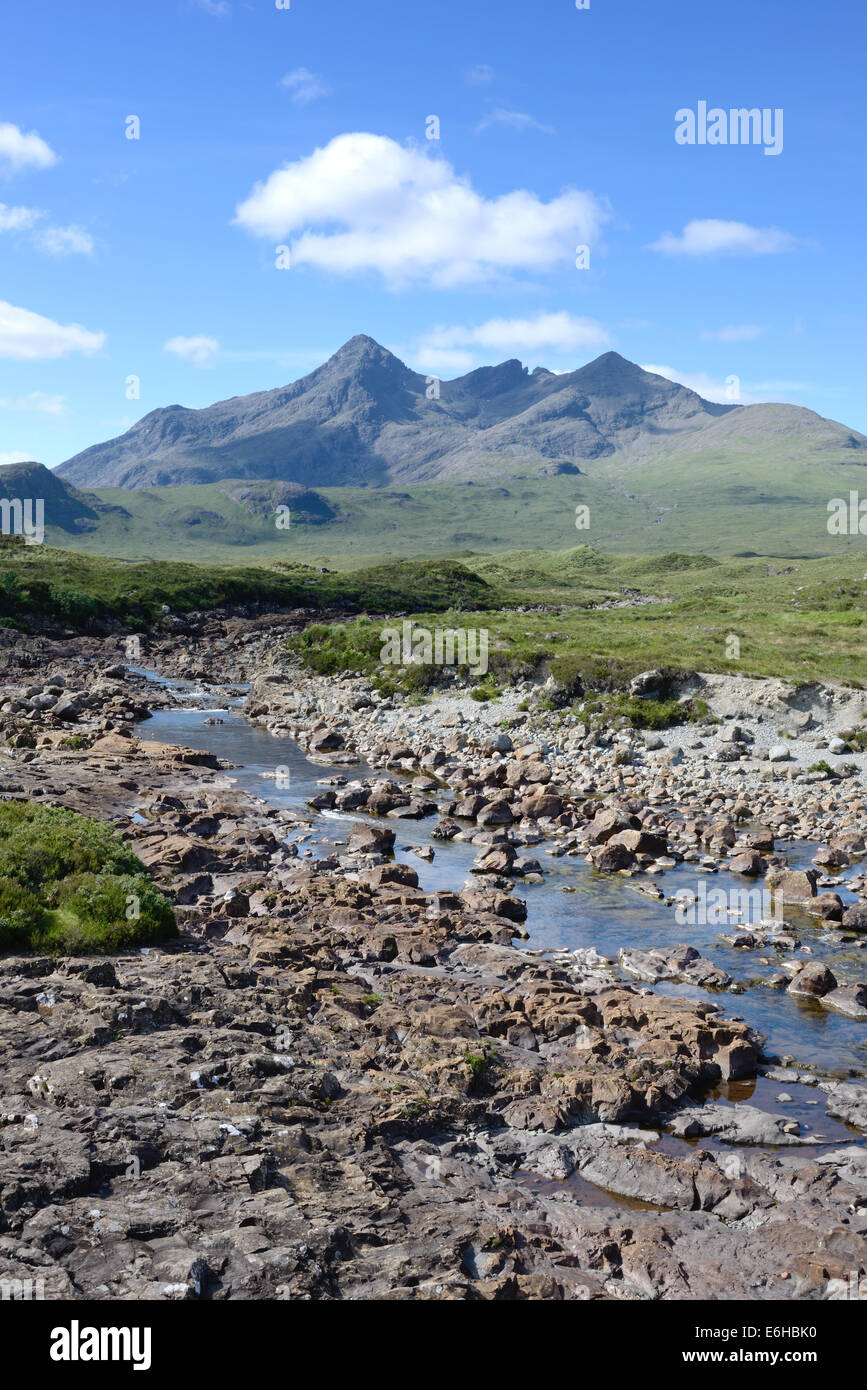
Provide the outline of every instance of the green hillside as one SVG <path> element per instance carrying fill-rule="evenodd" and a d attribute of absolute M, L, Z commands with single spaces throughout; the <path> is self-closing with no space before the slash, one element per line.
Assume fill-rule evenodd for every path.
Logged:
<path fill-rule="evenodd" d="M 760 454 L 672 454 L 663 460 L 638 463 L 608 459 L 588 464 L 581 475 L 541 478 L 507 478 L 501 483 L 443 483 L 381 489 L 346 487 L 314 490 L 334 516 L 299 520 L 290 507 L 290 525 L 278 530 L 272 512 L 251 509 L 227 495 L 225 483 L 136 490 L 113 488 L 94 493 L 108 507 L 94 529 L 71 535 L 49 527 L 50 542 L 85 552 L 134 559 L 194 559 L 200 562 L 245 563 L 295 559 L 310 563 L 361 563 L 365 558 L 498 552 L 519 547 L 563 549 L 583 542 L 614 553 L 663 553 L 673 550 L 699 550 L 714 555 L 824 556 L 864 550 L 864 538 L 828 534 L 828 501 L 860 487 L 867 498 L 867 475 L 859 464 L 841 465 L 839 450 L 830 459 L 820 451 L 795 463 L 785 450 L 766 446 Z M 576 530 L 577 506 L 589 506 L 589 528 Z"/>

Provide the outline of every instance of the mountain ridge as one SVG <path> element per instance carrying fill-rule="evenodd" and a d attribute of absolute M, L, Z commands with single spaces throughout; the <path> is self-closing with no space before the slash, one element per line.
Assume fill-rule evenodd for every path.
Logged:
<path fill-rule="evenodd" d="M 227 478 L 267 479 L 327 487 L 372 486 L 575 473 L 603 459 L 656 459 L 668 452 L 718 447 L 723 439 L 733 448 L 763 428 L 791 437 L 795 448 L 867 451 L 867 437 L 796 405 L 765 406 L 715 403 L 610 351 L 571 372 L 556 374 L 541 366 L 531 371 L 515 357 L 444 381 L 416 372 L 366 334 L 358 334 L 312 372 L 288 385 L 227 399 L 196 410 L 176 403 L 150 411 L 123 435 L 92 446 L 62 463 L 56 473 L 77 486 L 138 488 L 214 482 Z"/>

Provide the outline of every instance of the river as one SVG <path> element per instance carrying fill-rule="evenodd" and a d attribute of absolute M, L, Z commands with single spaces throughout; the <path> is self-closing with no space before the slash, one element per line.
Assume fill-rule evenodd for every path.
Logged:
<path fill-rule="evenodd" d="M 628 877 L 598 873 L 581 857 L 549 857 L 543 843 L 526 851 L 540 859 L 545 877 L 541 884 L 517 884 L 517 894 L 527 901 L 527 946 L 537 949 L 592 947 L 614 960 L 620 947 L 670 947 L 685 940 L 731 975 L 744 992 L 708 991 L 689 984 L 662 982 L 646 987 L 673 997 L 713 999 L 728 1016 L 742 1017 L 766 1039 L 765 1054 L 824 1075 L 841 1078 L 867 1075 L 867 1025 L 760 983 L 778 967 L 758 963 L 767 952 L 734 948 L 719 939 L 719 925 L 678 926 L 672 908 L 637 891 Z M 291 738 L 275 736 L 245 719 L 239 707 L 243 697 L 221 701 L 220 693 L 182 682 L 167 681 L 142 670 L 190 704 L 157 711 L 138 731 L 146 739 L 205 750 L 236 766 L 227 774 L 238 787 L 273 805 L 300 809 L 315 816 L 312 832 L 294 836 L 301 852 L 323 857 L 341 846 L 353 821 L 378 819 L 362 813 L 311 813 L 306 802 L 336 775 L 350 780 L 377 774 L 363 763 L 342 770 L 311 762 Z M 435 817 L 417 821 L 395 821 L 396 855 L 416 869 L 422 889 L 459 891 L 468 878 L 478 847 L 466 841 L 443 841 L 430 838 Z M 774 1099 L 783 1088 L 793 1099 L 782 1108 L 817 1140 L 859 1140 L 859 1134 L 825 1115 L 822 1093 L 804 1085 L 759 1080 L 721 1087 L 715 1098 L 752 1102 L 781 1112 Z M 842 943 L 818 919 L 786 909 L 812 959 L 825 960 L 841 983 L 864 977 L 865 951 Z M 683 864 L 665 872 L 660 885 L 669 897 L 679 886 L 696 890 L 696 866 Z M 785 848 L 792 866 L 809 865 L 815 847 L 803 842 L 791 842 Z M 743 880 L 720 870 L 708 883 L 724 889 L 744 886 Z M 414 848 L 433 847 L 433 862 L 417 857 Z M 218 708 L 192 707 L 214 699 Z M 208 716 L 224 720 L 221 724 L 205 725 Z"/>

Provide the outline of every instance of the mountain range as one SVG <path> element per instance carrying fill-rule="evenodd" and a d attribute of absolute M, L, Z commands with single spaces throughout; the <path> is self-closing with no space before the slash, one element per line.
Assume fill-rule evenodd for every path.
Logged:
<path fill-rule="evenodd" d="M 123 435 L 85 450 L 53 471 L 36 462 L 0 467 L 0 498 L 43 498 L 49 545 L 130 559 L 188 558 L 206 562 L 303 560 L 316 563 L 384 556 L 463 555 L 517 549 L 567 549 L 579 543 L 613 551 L 657 554 L 673 550 L 723 555 L 804 556 L 834 553 L 862 545 L 862 538 L 828 535 L 828 499 L 848 496 L 867 460 L 866 436 L 799 406 L 784 404 L 716 404 L 611 352 L 572 372 L 558 374 L 512 360 L 442 382 L 415 373 L 369 337 L 359 335 L 313 372 L 291 385 L 194 409 L 174 405 L 151 412 Z"/>
<path fill-rule="evenodd" d="M 226 400 L 198 410 L 174 404 L 151 412 L 121 436 L 90 447 L 61 464 L 57 474 L 75 486 L 139 488 L 214 483 L 227 478 L 280 480 L 312 487 L 380 486 L 496 479 L 508 475 L 536 478 L 581 472 L 587 464 L 617 457 L 629 467 L 685 450 L 702 453 L 744 449 L 768 435 L 788 440 L 800 452 L 809 447 L 867 458 L 866 437 L 798 406 L 717 404 L 610 351 L 575 371 L 558 375 L 540 366 L 531 371 L 514 359 L 444 382 L 418 374 L 370 337 L 357 334 L 321 366 L 291 385 Z"/>

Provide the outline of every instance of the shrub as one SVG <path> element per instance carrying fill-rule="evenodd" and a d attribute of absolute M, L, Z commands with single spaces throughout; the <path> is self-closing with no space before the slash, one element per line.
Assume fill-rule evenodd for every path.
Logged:
<path fill-rule="evenodd" d="M 174 912 L 168 899 L 152 885 L 135 853 L 104 823 L 64 809 L 11 801 L 0 805 L 0 949 L 33 950 L 49 954 L 111 953 L 140 944 L 151 944 L 177 935 Z"/>
<path fill-rule="evenodd" d="M 86 818 L 68 809 L 21 802 L 11 802 L 0 805 L 0 878 L 10 878 L 34 890 L 73 874 L 89 872 L 102 872 L 111 874 L 143 872 L 143 867 L 133 852 L 103 821 Z"/>
<path fill-rule="evenodd" d="M 704 701 L 679 702 L 673 699 L 655 700 L 621 694 L 599 698 L 588 698 L 584 712 L 589 715 L 598 714 L 600 723 L 607 724 L 618 722 L 628 725 L 635 729 L 657 731 L 688 722 L 705 722 L 708 717 L 708 708 Z"/>
<path fill-rule="evenodd" d="M 45 911 L 37 896 L 31 891 L 12 881 L 0 878 L 0 947 L 26 947 L 32 936 L 44 923 Z"/>

